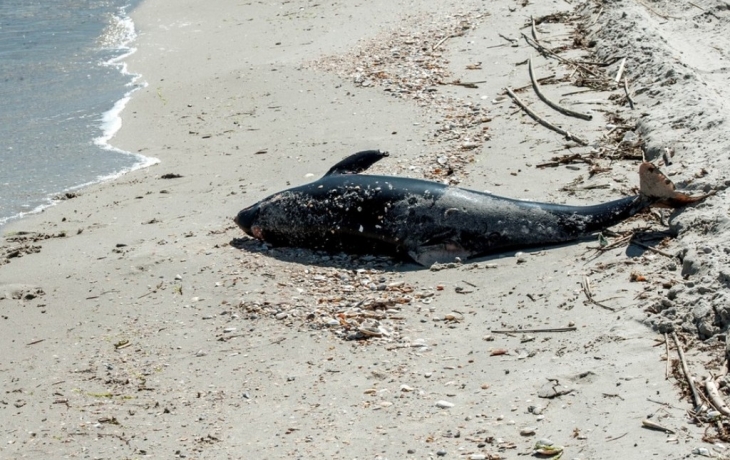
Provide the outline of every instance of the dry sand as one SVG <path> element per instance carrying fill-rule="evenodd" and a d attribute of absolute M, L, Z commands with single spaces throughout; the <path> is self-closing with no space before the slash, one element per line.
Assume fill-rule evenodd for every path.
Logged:
<path fill-rule="evenodd" d="M 158 165 L 82 191 L 79 196 L 5 227 L 0 270 L 0 383 L 0 458 L 334 458 L 338 459 L 511 458 L 531 454 L 537 440 L 546 438 L 565 449 L 563 458 L 685 458 L 695 452 L 726 456 L 724 445 L 708 442 L 718 431 L 687 413 L 692 406 L 671 345 L 669 374 L 662 332 L 676 330 L 684 338 L 688 364 L 698 383 L 712 371 L 724 389 L 725 331 L 730 320 L 728 256 L 728 88 L 730 7 L 724 1 L 626 1 L 536 4 L 506 0 L 490 2 L 307 2 L 245 3 L 148 0 L 133 13 L 140 35 L 129 65 L 149 84 L 129 102 L 115 146 L 161 159 Z M 346 155 L 369 147 L 389 150 L 392 156 L 374 168 L 378 172 L 432 178 L 512 197 L 579 204 L 601 202 L 632 192 L 641 148 L 684 189 L 720 191 L 705 203 L 670 216 L 673 240 L 656 214 L 624 223 L 618 230 L 643 229 L 642 240 L 669 256 L 624 244 L 598 254 L 593 241 L 491 257 L 437 271 L 375 257 L 329 256 L 296 249 L 272 249 L 247 239 L 230 220 L 241 208 L 287 186 L 308 182 Z M 550 48 L 567 47 L 560 56 L 594 62 L 627 56 L 625 68 L 636 109 L 630 110 L 622 88 L 584 91 L 607 81 L 573 75 L 574 66 L 540 56 L 521 36 L 533 15 L 541 42 Z M 566 117 L 546 107 L 529 88 L 518 94 L 537 111 L 592 144 L 582 148 L 535 123 L 503 95 L 503 88 L 529 85 L 525 60 L 532 55 L 538 77 L 557 75 L 541 87 L 556 102 L 593 115 L 591 122 Z M 387 337 L 350 341 L 359 322 L 386 329 Z M 589 161 L 544 168 L 535 167 L 574 153 Z M 492 330 L 566 328 L 572 331 L 496 333 Z M 674 431 L 669 433 L 641 428 L 646 418 Z M 615 76 L 621 62 L 591 70 Z M 587 302 L 583 283 L 588 276 L 596 303 Z M 437 84 L 456 81 L 479 82 L 476 88 Z M 664 165 L 665 147 L 674 153 L 670 165 Z M 514 48 L 500 34 L 517 40 Z"/>

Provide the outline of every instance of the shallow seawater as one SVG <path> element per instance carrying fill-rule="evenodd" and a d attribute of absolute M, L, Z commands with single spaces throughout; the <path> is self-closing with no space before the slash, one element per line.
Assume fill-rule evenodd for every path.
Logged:
<path fill-rule="evenodd" d="M 139 2 L 126 0 L 56 0 L 52 2 L 33 0 L 1 0 L 0 5 L 0 227 L 9 220 L 51 204 L 53 197 L 86 184 L 97 182 L 151 163 L 150 159 L 113 148 L 107 142 L 121 125 L 118 115 L 131 93 L 143 83 L 139 76 L 129 74 L 123 62 L 124 57 L 133 52 L 134 26 L 127 14 Z"/>

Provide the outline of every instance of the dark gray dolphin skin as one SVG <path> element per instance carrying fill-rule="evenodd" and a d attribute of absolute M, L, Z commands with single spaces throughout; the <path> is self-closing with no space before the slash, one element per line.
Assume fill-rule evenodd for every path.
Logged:
<path fill-rule="evenodd" d="M 643 163 L 640 172 L 642 193 L 593 206 L 572 206 L 516 200 L 419 179 L 360 174 L 376 162 L 389 155 L 386 151 L 369 150 L 354 154 L 333 166 L 323 177 L 315 182 L 276 193 L 241 211 L 234 220 L 245 233 L 273 245 L 407 257 L 426 267 L 436 262 L 448 262 L 503 251 L 568 242 L 616 224 L 653 204 L 675 207 L 698 200 L 674 191 L 673 185 L 651 163 Z"/>

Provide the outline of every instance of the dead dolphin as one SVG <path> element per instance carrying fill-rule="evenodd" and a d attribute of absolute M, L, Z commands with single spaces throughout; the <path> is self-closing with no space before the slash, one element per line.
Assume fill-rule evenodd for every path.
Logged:
<path fill-rule="evenodd" d="M 675 191 L 673 185 L 659 170 L 649 163 L 643 163 L 640 168 L 640 194 L 592 206 L 570 206 L 512 199 L 424 180 L 410 178 L 359 174 L 386 156 L 387 152 L 368 150 L 351 155 L 335 165 L 320 179 L 315 182 L 276 193 L 241 211 L 234 220 L 245 233 L 275 246 L 303 247 L 331 251 L 408 256 L 421 265 L 429 266 L 435 262 L 452 262 L 457 257 L 464 259 L 502 251 L 567 242 L 617 224 L 651 205 L 675 207 L 700 200 Z"/>

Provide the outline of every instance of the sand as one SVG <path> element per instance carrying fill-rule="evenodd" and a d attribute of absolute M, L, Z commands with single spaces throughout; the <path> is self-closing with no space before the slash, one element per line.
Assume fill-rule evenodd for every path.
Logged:
<path fill-rule="evenodd" d="M 148 83 L 128 103 L 114 146 L 161 159 L 160 164 L 84 190 L 74 197 L 3 228 L 0 274 L 0 333 L 4 358 L 0 363 L 0 458 L 514 458 L 531 454 L 538 439 L 564 448 L 564 458 L 684 458 L 695 453 L 727 455 L 715 428 L 686 414 L 693 407 L 671 337 L 668 357 L 663 332 L 677 331 L 697 384 L 712 373 L 725 391 L 725 332 L 728 322 L 728 153 L 727 26 L 730 10 L 722 0 L 691 3 L 629 1 L 574 3 L 485 2 L 247 3 L 146 0 L 133 14 L 140 35 L 128 66 Z M 687 210 L 643 215 L 613 230 L 640 229 L 640 240 L 662 252 L 624 243 L 600 252 L 597 238 L 566 245 L 497 255 L 435 271 L 381 257 L 334 255 L 267 246 L 247 238 L 231 221 L 240 209 L 276 191 L 313 180 L 346 155 L 374 147 L 392 152 L 372 171 L 433 179 L 511 197 L 577 204 L 597 203 L 632 193 L 642 153 L 693 194 L 716 189 L 717 195 Z M 630 108 L 623 89 L 585 78 L 577 85 L 574 67 L 542 56 L 525 42 L 530 16 L 537 18 L 539 41 L 567 58 L 603 62 L 622 56 L 635 110 Z M 530 85 L 525 60 L 532 56 L 536 72 L 546 95 L 568 107 L 594 115 L 591 122 L 565 117 L 540 102 L 529 87 L 518 95 L 546 118 L 589 142 L 582 147 L 535 123 L 504 95 L 504 88 Z M 380 326 L 385 336 L 354 340 L 361 325 Z M 583 159 L 554 167 L 536 167 L 576 153 Z M 641 427 L 646 419 L 673 431 L 664 432 Z M 621 59 L 602 70 L 614 77 Z M 587 300 L 586 279 L 595 302 Z"/>

